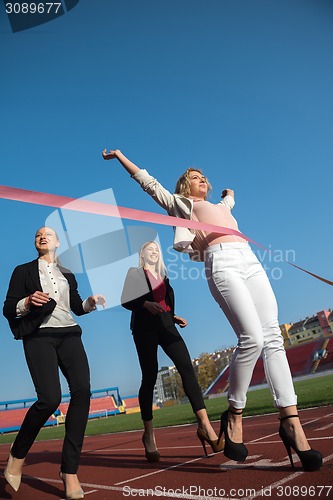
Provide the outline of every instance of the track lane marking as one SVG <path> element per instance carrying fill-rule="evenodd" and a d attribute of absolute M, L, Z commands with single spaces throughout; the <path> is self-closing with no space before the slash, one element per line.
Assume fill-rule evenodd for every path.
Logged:
<path fill-rule="evenodd" d="M 306 472 L 304 471 L 300 471 L 292 474 L 291 475 L 286 477 L 267 486 L 255 492 L 254 496 L 250 496 L 242 499 L 243 500 L 252 500 L 258 496 L 262 496 L 261 494 L 263 489 L 274 489 L 292 480 L 301 475 L 306 474 Z M 333 458 L 333 454 L 323 458 L 323 463 L 327 462 L 331 459 Z M 289 460 L 287 460 L 287 463 L 289 463 Z"/>
<path fill-rule="evenodd" d="M 166 471 L 170 470 L 192 463 L 202 460 L 208 457 L 201 457 L 194 459 L 177 464 L 157 470 L 147 474 L 141 475 L 131 479 L 116 483 L 114 484 L 117 486 L 122 484 L 127 483 L 146 477 L 153 475 L 159 474 Z M 207 456 L 211 456 L 215 454 L 211 454 Z"/>

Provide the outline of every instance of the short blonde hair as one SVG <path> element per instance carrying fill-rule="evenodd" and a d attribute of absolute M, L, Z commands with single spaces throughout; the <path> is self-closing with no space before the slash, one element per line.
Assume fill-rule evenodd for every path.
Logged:
<path fill-rule="evenodd" d="M 212 188 L 206 176 L 204 176 L 201 170 L 196 168 L 190 167 L 180 176 L 176 184 L 175 190 L 175 194 L 179 194 L 188 197 L 191 195 L 190 186 L 190 178 L 189 176 L 190 172 L 199 172 L 204 178 L 207 183 L 208 191 L 207 189 L 207 194 Z"/>
<path fill-rule="evenodd" d="M 167 269 L 164 263 L 160 247 L 156 241 L 148 241 L 142 245 L 139 255 L 139 267 L 144 267 L 145 262 L 144 257 L 143 255 L 145 250 L 150 244 L 154 244 L 157 246 L 159 253 L 159 258 L 156 264 L 155 270 L 159 276 L 163 277 L 167 275 Z"/>

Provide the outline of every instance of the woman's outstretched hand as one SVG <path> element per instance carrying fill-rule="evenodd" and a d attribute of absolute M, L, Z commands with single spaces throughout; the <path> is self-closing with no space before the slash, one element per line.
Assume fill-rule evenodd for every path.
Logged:
<path fill-rule="evenodd" d="M 187 326 L 188 322 L 184 318 L 174 315 L 174 322 L 181 328 L 183 328 Z"/>
<path fill-rule="evenodd" d="M 227 196 L 232 196 L 234 199 L 234 191 L 230 189 L 226 189 L 222 191 L 221 198 L 225 198 Z"/>
<path fill-rule="evenodd" d="M 140 169 L 140 168 L 128 159 L 119 149 L 107 151 L 105 148 L 102 152 L 102 156 L 104 160 L 108 160 L 117 159 L 120 163 L 131 176 L 132 176 L 137 173 Z"/>
<path fill-rule="evenodd" d="M 105 148 L 102 152 L 103 159 L 105 160 L 109 160 L 117 158 L 117 152 L 119 152 L 119 150 L 110 150 L 108 154 L 106 149 Z"/>
<path fill-rule="evenodd" d="M 96 310 L 96 306 L 101 304 L 104 309 L 106 306 L 106 300 L 105 296 L 97 294 L 96 295 L 90 296 L 87 299 L 90 306 L 90 307 L 94 307 Z"/>

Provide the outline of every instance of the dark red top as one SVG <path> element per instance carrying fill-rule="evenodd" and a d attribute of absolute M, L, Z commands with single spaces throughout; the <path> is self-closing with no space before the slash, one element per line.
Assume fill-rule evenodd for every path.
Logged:
<path fill-rule="evenodd" d="M 171 311 L 171 308 L 167 304 L 165 300 L 166 298 L 166 286 L 164 280 L 159 275 L 156 279 L 155 276 L 148 270 L 144 269 L 146 275 L 151 285 L 154 303 L 155 302 L 159 304 L 163 307 L 165 311 Z"/>

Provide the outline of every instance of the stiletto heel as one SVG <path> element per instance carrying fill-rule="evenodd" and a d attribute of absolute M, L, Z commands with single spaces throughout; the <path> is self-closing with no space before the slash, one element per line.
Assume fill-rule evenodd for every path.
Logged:
<path fill-rule="evenodd" d="M 205 432 L 202 428 L 198 428 L 197 431 L 197 436 L 201 443 L 203 447 L 206 456 L 208 456 L 208 454 L 206 448 L 206 441 L 211 447 L 213 452 L 216 453 L 222 451 L 224 448 L 224 440 L 216 439 L 218 440 L 213 440 L 209 439 Z"/>
<path fill-rule="evenodd" d="M 299 418 L 299 415 L 288 415 L 290 416 L 281 417 L 280 420 L 279 435 L 287 451 L 292 468 L 294 469 L 294 465 L 292 456 L 291 449 L 292 448 L 298 456 L 302 464 L 304 471 L 314 471 L 319 470 L 322 466 L 322 456 L 320 452 L 310 448 L 310 450 L 302 451 L 298 450 L 293 439 L 289 437 L 282 424 L 282 422 L 290 418 Z"/>
<path fill-rule="evenodd" d="M 70 492 L 67 493 L 67 488 L 65 479 L 66 473 L 64 473 L 61 471 L 59 471 L 59 475 L 63 482 L 65 490 L 65 495 L 67 500 L 79 500 L 84 498 L 84 493 L 82 489 L 81 488 L 77 490 Z"/>
<path fill-rule="evenodd" d="M 293 469 L 294 469 L 294 465 L 291 451 L 291 447 L 289 441 L 290 440 L 285 440 L 285 436 L 282 437 L 280 433 L 279 431 L 279 433 L 281 438 L 283 442 L 289 457 L 290 462 Z"/>
<path fill-rule="evenodd" d="M 160 454 L 157 450 L 152 452 L 149 452 L 146 448 L 144 437 L 145 435 L 144 433 L 142 436 L 142 442 L 144 446 L 145 450 L 145 456 L 148 462 L 159 462 L 160 460 Z"/>
<path fill-rule="evenodd" d="M 16 475 L 9 473 L 8 469 L 14 458 L 11 452 L 11 451 L 13 444 L 10 449 L 7 465 L 4 471 L 4 476 L 10 486 L 16 491 L 18 491 L 19 487 L 20 487 L 22 474 Z"/>
<path fill-rule="evenodd" d="M 219 436 L 218 441 L 219 444 L 223 433 L 225 438 L 224 451 L 224 455 L 228 458 L 240 462 L 244 462 L 248 454 L 248 450 L 244 444 L 245 443 L 236 443 L 232 441 L 229 437 L 228 432 L 228 412 L 232 413 L 236 415 L 241 415 L 244 411 L 237 412 L 231 411 L 233 410 L 227 409 L 221 416 L 221 423 Z"/>

